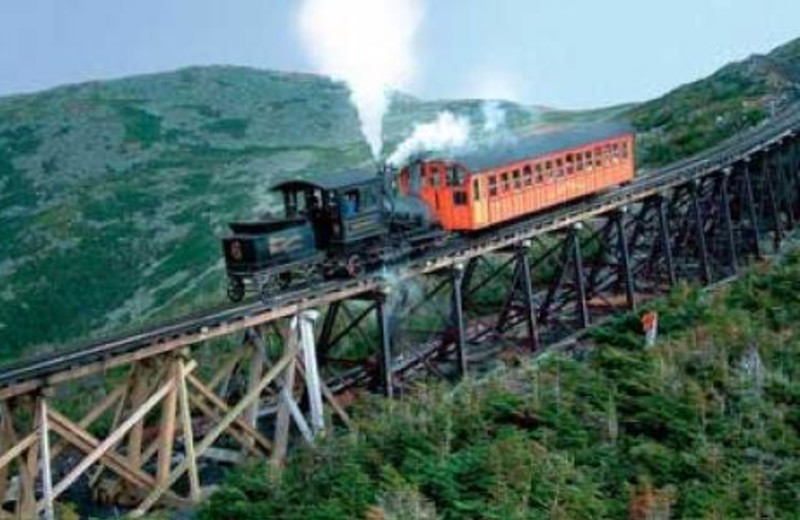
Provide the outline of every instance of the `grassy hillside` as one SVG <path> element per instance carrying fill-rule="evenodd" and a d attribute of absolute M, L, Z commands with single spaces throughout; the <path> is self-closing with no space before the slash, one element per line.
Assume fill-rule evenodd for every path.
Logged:
<path fill-rule="evenodd" d="M 637 317 L 628 316 L 594 334 L 595 348 L 578 359 L 554 355 L 533 364 L 501 371 L 485 382 L 467 381 L 454 389 L 433 385 L 420 385 L 413 395 L 398 402 L 372 398 L 357 411 L 357 433 L 331 435 L 316 452 L 295 451 L 281 480 L 270 481 L 263 464 L 237 471 L 200 511 L 200 519 L 443 519 L 527 519 L 628 518 L 635 520 L 662 518 L 796 518 L 800 505 L 800 257 L 796 254 L 780 266 L 756 269 L 712 298 L 685 287 L 660 304 L 661 334 L 657 347 L 645 351 Z"/>
<path fill-rule="evenodd" d="M 754 55 L 742 61 L 727 65 L 709 77 L 676 89 L 662 97 L 637 106 L 625 113 L 625 117 L 630 118 L 639 134 L 638 151 L 640 162 L 646 165 L 660 165 L 690 155 L 719 142 L 741 130 L 765 119 L 773 110 L 777 111 L 800 98 L 800 38 L 763 55 Z"/>
<path fill-rule="evenodd" d="M 342 101 L 346 94 L 343 87 L 311 76 L 253 73 L 246 69 L 189 69 L 175 73 L 61 88 L 45 93 L 0 100 L 0 235 L 0 355 L 12 355 L 32 344 L 67 341 L 92 331 L 108 330 L 152 316 L 168 305 L 183 305 L 219 288 L 217 236 L 225 222 L 236 215 L 248 215 L 270 204 L 264 190 L 276 176 L 366 161 L 368 153 L 357 132 L 355 115 Z"/>
<path fill-rule="evenodd" d="M 230 219 L 251 217 L 269 208 L 272 202 L 266 188 L 282 177 L 323 175 L 344 168 L 372 163 L 345 86 L 317 76 L 228 67 L 209 67 L 66 87 L 31 95 L 0 98 L 0 260 L 0 360 L 30 352 L 34 346 L 56 347 L 92 335 L 101 335 L 224 301 L 224 284 L 218 240 Z M 414 123 L 431 120 L 444 108 L 469 117 L 477 129 L 483 124 L 482 100 L 426 102 L 398 94 L 386 122 L 387 151 L 411 132 Z M 509 128 L 523 133 L 547 122 L 540 111 L 504 102 Z M 556 124 L 574 119 L 574 114 L 565 114 Z"/>
<path fill-rule="evenodd" d="M 349 167 L 370 165 L 371 160 L 345 86 L 322 77 L 230 67 L 205 67 L 111 81 L 70 86 L 30 95 L 0 98 L 0 236 L 0 360 L 149 323 L 196 308 L 222 304 L 224 284 L 218 242 L 227 221 L 259 214 L 273 204 L 266 188 L 286 176 L 314 176 Z M 522 134 L 546 127 L 614 118 L 631 118 L 639 132 L 639 159 L 645 165 L 656 165 L 697 151 L 765 117 L 768 107 L 780 107 L 797 98 L 800 78 L 800 39 L 765 55 L 729 65 L 707 79 L 680 88 L 662 98 L 633 108 L 626 106 L 583 112 L 557 111 L 501 102 L 509 131 Z M 484 100 L 424 101 L 398 94 L 386 119 L 385 148 L 389 153 L 418 123 L 432 120 L 443 109 L 468 117 L 479 135 L 484 121 Z"/>

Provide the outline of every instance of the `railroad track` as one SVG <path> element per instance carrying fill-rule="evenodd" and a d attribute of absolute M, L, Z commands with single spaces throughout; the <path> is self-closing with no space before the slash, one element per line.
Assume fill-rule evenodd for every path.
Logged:
<path fill-rule="evenodd" d="M 17 362 L 0 368 L 0 397 L 6 397 L 75 377 L 86 366 L 109 368 L 129 361 L 142 359 L 294 314 L 303 310 L 385 289 L 387 282 L 380 272 L 373 272 L 354 280 L 332 281 L 283 293 L 266 302 L 248 303 L 201 312 L 141 331 L 95 341 L 65 350 Z M 539 235 L 565 228 L 616 209 L 638 203 L 649 197 L 733 166 L 793 135 L 800 129 L 800 104 L 759 126 L 744 132 L 702 153 L 663 168 L 641 172 L 631 183 L 609 192 L 552 210 L 473 238 L 459 237 L 422 257 L 400 266 L 392 267 L 394 280 L 418 276 L 448 268 L 482 255 L 508 247 Z"/>

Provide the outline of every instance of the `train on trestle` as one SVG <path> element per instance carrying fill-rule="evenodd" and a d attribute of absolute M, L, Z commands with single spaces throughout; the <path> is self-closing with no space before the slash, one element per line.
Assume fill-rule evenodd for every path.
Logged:
<path fill-rule="evenodd" d="M 252 221 L 230 223 L 230 234 L 222 239 L 228 282 L 228 297 L 239 302 L 250 292 L 265 300 L 291 287 L 325 279 L 350 278 L 418 256 L 460 234 L 474 235 L 518 221 L 542 211 L 607 190 L 631 181 L 634 175 L 634 138 L 629 126 L 618 124 L 599 124 L 505 141 L 490 147 L 419 156 L 398 170 L 354 171 L 280 182 L 271 189 L 281 197 L 281 213 Z"/>

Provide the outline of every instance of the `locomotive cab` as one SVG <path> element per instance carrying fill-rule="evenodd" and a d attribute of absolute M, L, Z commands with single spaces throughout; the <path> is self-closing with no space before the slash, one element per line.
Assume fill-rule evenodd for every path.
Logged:
<path fill-rule="evenodd" d="M 357 171 L 331 175 L 310 181 L 292 180 L 277 185 L 272 189 L 282 192 L 285 201 L 287 218 L 305 217 L 310 222 L 314 232 L 316 249 L 338 253 L 383 235 L 386 229 L 381 200 L 382 195 L 381 180 L 375 173 Z"/>
<path fill-rule="evenodd" d="M 283 204 L 282 214 L 253 222 L 237 222 L 229 225 L 232 234 L 222 240 L 229 283 L 228 294 L 233 301 L 240 301 L 248 290 L 258 293 L 264 299 L 286 288 L 298 279 L 311 279 L 321 270 L 326 276 L 340 271 L 354 277 L 361 272 L 364 260 L 361 254 L 367 246 L 379 241 L 388 232 L 381 201 L 381 178 L 371 172 L 349 172 L 327 176 L 316 180 L 290 180 L 274 186 L 271 191 L 279 194 Z"/>

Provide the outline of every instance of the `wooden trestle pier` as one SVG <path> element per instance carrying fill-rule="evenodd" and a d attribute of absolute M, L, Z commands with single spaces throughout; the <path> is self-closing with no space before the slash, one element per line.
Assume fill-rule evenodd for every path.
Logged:
<path fill-rule="evenodd" d="M 512 341 L 534 351 L 611 313 L 635 309 L 640 300 L 662 294 L 681 279 L 707 285 L 735 275 L 748 262 L 765 254 L 765 246 L 777 247 L 800 217 L 800 109 L 795 108 L 694 158 L 640 175 L 630 184 L 477 237 L 460 239 L 392 271 L 290 291 L 266 303 L 253 303 L 192 316 L 159 327 L 20 362 L 0 370 L 0 518 L 54 518 L 54 504 L 77 486 L 88 486 L 96 500 L 129 506 L 131 517 L 140 516 L 158 504 L 178 507 L 195 503 L 203 496 L 205 459 L 235 463 L 253 456 L 268 461 L 265 468 L 280 469 L 295 431 L 297 441 L 311 443 L 335 422 L 346 427 L 351 422 L 339 400 L 343 392 L 355 386 L 372 386 L 391 396 L 402 390 L 402 380 L 417 369 L 439 372 L 435 361 L 450 363 L 457 375 L 468 371 L 470 345 Z M 353 336 L 377 346 L 373 356 L 356 366 L 335 356 L 341 343 Z M 77 417 L 74 404 L 76 389 L 97 396 L 97 401 Z M 481 304 L 476 296 L 487 287 L 504 287 L 494 307 Z M 222 349 L 216 339 L 240 334 L 240 347 Z M 419 331 L 419 315 L 424 313 L 428 327 Z M 415 283 L 422 288 L 416 296 L 408 287 Z"/>

